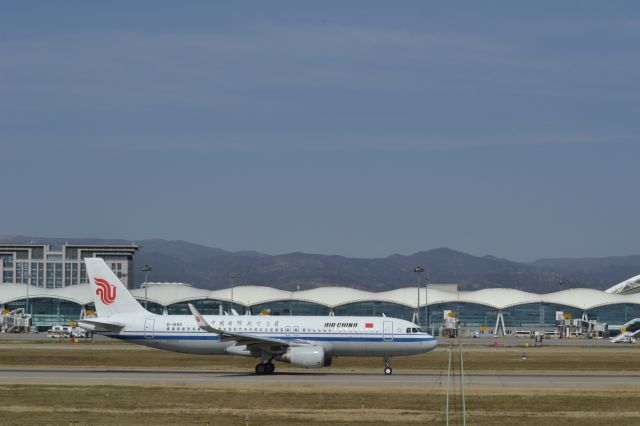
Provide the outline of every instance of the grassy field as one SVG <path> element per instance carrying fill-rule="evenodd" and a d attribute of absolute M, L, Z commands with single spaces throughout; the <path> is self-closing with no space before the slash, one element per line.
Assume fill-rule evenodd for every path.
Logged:
<path fill-rule="evenodd" d="M 263 425 L 297 424 L 317 425 L 408 424 L 443 423 L 444 394 L 438 391 L 425 392 L 396 389 L 291 388 L 268 389 L 263 387 L 239 389 L 220 389 L 205 387 L 59 386 L 0 386 L 0 398 L 3 402 L 0 412 L 0 421 L 4 424 L 36 423 L 49 424 L 160 424 Z M 538 425 L 544 423 L 572 425 L 597 425 L 613 421 L 617 424 L 640 424 L 640 412 L 633 410 L 640 392 L 622 391 L 604 391 L 597 394 L 582 391 L 570 392 L 543 392 L 516 393 L 503 391 L 469 395 L 467 399 L 467 421 L 469 425 L 488 424 Z M 461 418 L 454 413 L 458 407 L 454 404 L 450 409 L 450 424 L 461 424 Z M 610 411 L 614 407 L 619 407 L 619 411 Z"/>
<path fill-rule="evenodd" d="M 137 383 L 124 386 L 0 385 L 0 424 L 156 424 L 267 425 L 297 424 L 314 425 L 414 424 L 443 424 L 445 394 L 441 388 L 368 388 L 353 386 L 333 387 L 305 384 L 270 386 L 256 381 L 256 385 L 144 385 Z M 636 409 L 640 394 L 640 383 L 637 389 L 521 389 L 498 388 L 484 389 L 469 387 L 466 392 L 467 422 L 471 425 L 516 424 L 520 425 L 559 424 L 569 425 L 640 424 L 640 410 Z M 236 357 L 196 356 L 153 350 L 131 345 L 122 346 L 100 343 L 50 343 L 39 345 L 0 344 L 0 367 L 84 367 L 251 371 L 256 360 Z M 472 346 L 465 349 L 465 371 L 592 372 L 640 372 L 640 348 L 633 346 L 560 346 L 537 348 L 495 348 L 488 346 Z M 395 371 L 446 372 L 448 355 L 443 348 L 428 354 L 393 359 Z M 340 357 L 331 368 L 340 371 L 380 371 L 383 364 L 380 359 Z M 461 424 L 459 396 L 453 394 L 450 407 L 451 424 Z M 290 365 L 278 363 L 279 371 L 291 369 Z M 520 355 L 526 350 L 528 358 L 525 362 Z"/>
<path fill-rule="evenodd" d="M 15 348 L 0 345 L 0 366 L 33 366 L 131 368 L 164 368 L 215 370 L 252 370 L 256 362 L 252 359 L 242 357 L 189 355 L 150 349 L 129 344 L 121 348 L 108 344 L 68 343 L 41 345 L 31 345 Z M 640 372 L 640 347 L 632 346 L 585 347 L 569 346 L 560 346 L 536 348 L 509 348 L 473 347 L 465 348 L 465 367 L 467 371 L 545 371 Z M 394 358 L 393 366 L 396 371 L 447 371 L 448 352 L 441 348 L 428 354 Z M 330 368 L 343 371 L 381 370 L 382 358 L 337 357 Z M 292 369 L 288 364 L 278 363 L 277 367 L 279 371 Z M 526 351 L 528 360 L 522 360 L 521 354 Z"/>

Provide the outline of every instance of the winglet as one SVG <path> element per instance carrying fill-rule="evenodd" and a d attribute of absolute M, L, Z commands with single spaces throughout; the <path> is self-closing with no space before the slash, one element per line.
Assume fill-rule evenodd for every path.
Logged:
<path fill-rule="evenodd" d="M 196 321 L 196 322 L 200 329 L 210 332 L 217 333 L 219 330 L 216 329 L 209 325 L 209 324 L 206 320 L 199 312 L 195 307 L 193 304 L 189 303 L 188 306 Z"/>

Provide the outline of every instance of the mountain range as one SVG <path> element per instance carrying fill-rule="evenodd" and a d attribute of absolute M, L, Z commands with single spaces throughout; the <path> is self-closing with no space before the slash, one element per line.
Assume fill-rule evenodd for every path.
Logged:
<path fill-rule="evenodd" d="M 297 252 L 278 255 L 270 255 L 254 251 L 233 252 L 183 241 L 152 239 L 134 242 L 126 240 L 43 238 L 0 235 L 0 243 L 18 243 L 33 242 L 61 245 L 66 242 L 76 244 L 138 244 L 141 248 L 135 259 L 136 270 L 147 263 L 153 267 L 148 280 L 160 282 L 175 281 L 188 283 L 201 288 L 217 289 L 237 285 L 265 285 L 286 290 L 305 289 L 327 286 L 346 286 L 369 291 L 381 291 L 416 285 L 418 276 L 413 271 L 418 264 L 424 267 L 432 283 L 457 283 L 460 290 L 472 290 L 497 287 L 511 288 L 540 293 L 578 287 L 605 289 L 623 280 L 640 273 L 640 255 L 593 258 L 559 258 L 542 259 L 531 262 L 518 262 L 492 256 L 475 256 L 447 248 L 439 248 L 408 255 L 395 254 L 382 258 L 365 259 Z M 144 278 L 143 272 L 135 272 L 135 283 L 140 284 Z"/>

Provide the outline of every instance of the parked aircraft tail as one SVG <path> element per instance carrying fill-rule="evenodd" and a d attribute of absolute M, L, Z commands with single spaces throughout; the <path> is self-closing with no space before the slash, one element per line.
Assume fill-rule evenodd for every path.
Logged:
<path fill-rule="evenodd" d="M 98 317 L 109 316 L 115 314 L 133 313 L 150 314 L 138 302 L 119 279 L 101 258 L 84 258 L 87 272 Z"/>

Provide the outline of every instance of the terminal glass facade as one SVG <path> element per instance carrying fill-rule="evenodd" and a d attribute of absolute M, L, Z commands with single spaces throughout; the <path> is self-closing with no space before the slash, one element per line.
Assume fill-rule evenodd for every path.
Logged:
<path fill-rule="evenodd" d="M 631 320 L 636 318 L 640 318 L 640 305 L 634 304 L 615 304 L 613 305 L 607 305 L 591 309 L 587 311 L 588 318 L 591 320 L 597 320 L 601 322 L 613 325 L 622 325 Z"/>
<path fill-rule="evenodd" d="M 28 312 L 32 314 L 32 326 L 41 331 L 49 328 L 54 325 L 67 325 L 72 321 L 77 321 L 81 316 L 82 310 L 82 306 L 76 303 L 62 299 L 50 298 L 30 298 L 29 303 Z M 17 301 L 6 304 L 5 307 L 9 311 L 20 308 L 26 308 L 26 299 L 22 299 Z"/>
<path fill-rule="evenodd" d="M 462 302 L 450 302 L 430 305 L 428 309 L 429 313 L 429 317 L 428 326 L 437 328 L 444 325 L 444 311 L 448 310 L 456 313 L 459 323 L 461 327 L 479 327 L 483 325 L 490 326 L 495 325 L 496 318 L 498 313 L 497 309 L 485 305 Z M 424 312 L 423 307 L 420 312 Z"/>
<path fill-rule="evenodd" d="M 147 301 L 146 304 L 147 308 L 146 309 L 150 312 L 155 314 L 162 315 L 164 307 L 160 304 L 151 301 Z M 144 307 L 145 305 L 145 300 L 143 299 L 137 299 L 140 304 Z"/>
<path fill-rule="evenodd" d="M 388 317 L 398 318 L 408 320 L 412 320 L 416 308 L 394 303 L 378 301 L 367 301 L 363 302 L 359 302 L 346 304 L 334 307 L 335 316 L 382 316 L 383 314 Z"/>
<path fill-rule="evenodd" d="M 512 328 L 521 328 L 526 329 L 544 327 L 544 309 L 541 303 L 531 303 L 529 304 L 525 304 L 513 306 L 502 310 L 505 327 Z M 555 326 L 555 315 L 551 319 Z"/>
<path fill-rule="evenodd" d="M 231 309 L 235 309 L 240 315 L 245 314 L 246 309 L 245 306 L 239 304 L 226 301 L 213 300 L 209 299 L 201 299 L 192 301 L 173 304 L 167 306 L 167 313 L 170 315 L 191 315 L 191 312 L 188 306 L 188 302 L 192 304 L 204 315 L 217 315 L 224 314 L 224 312 L 231 313 Z"/>
<path fill-rule="evenodd" d="M 570 306 L 557 304 L 546 303 L 542 303 L 543 311 L 543 316 L 542 321 L 545 327 L 553 327 L 556 323 L 555 317 L 557 312 L 561 311 L 566 315 L 570 315 L 572 319 L 581 319 L 583 311 L 582 309 Z"/>
<path fill-rule="evenodd" d="M 573 307 L 547 303 L 531 303 L 529 304 L 516 305 L 502 310 L 505 327 L 526 329 L 541 328 L 552 328 L 556 326 L 556 312 L 561 311 L 565 314 L 570 314 L 572 318 L 581 319 L 583 310 Z M 455 311 L 461 327 L 477 327 L 484 326 L 491 327 L 495 326 L 498 313 L 498 309 L 484 305 L 471 303 L 452 302 L 429 305 L 429 327 L 438 327 L 444 325 L 444 310 Z M 634 309 L 628 308 L 628 316 L 636 312 Z M 624 319 L 624 314 L 619 317 Z"/>

